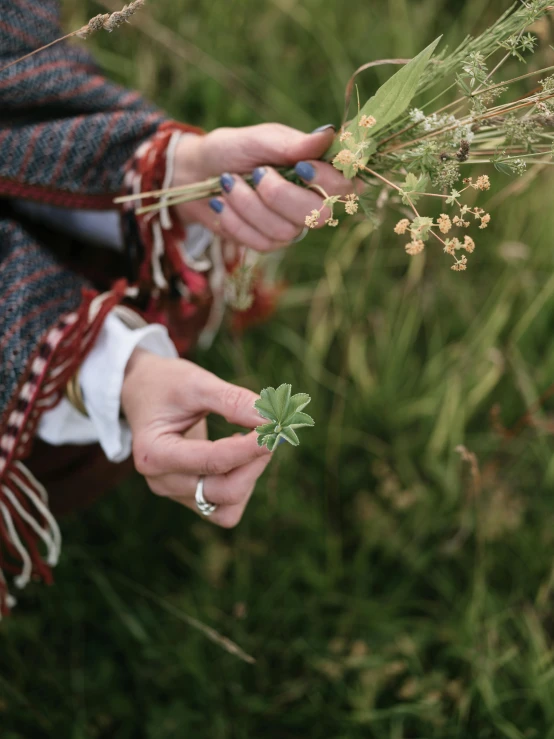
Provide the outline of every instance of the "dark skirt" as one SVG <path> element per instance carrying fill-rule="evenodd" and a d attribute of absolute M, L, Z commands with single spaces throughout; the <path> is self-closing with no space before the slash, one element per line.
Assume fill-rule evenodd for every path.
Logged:
<path fill-rule="evenodd" d="M 24 463 L 44 486 L 48 492 L 51 510 L 56 515 L 63 515 L 86 508 L 102 496 L 112 490 L 130 476 L 134 470 L 132 458 L 118 464 L 108 461 L 100 446 L 96 444 L 81 446 L 68 445 L 52 446 L 36 438 L 32 454 Z"/>

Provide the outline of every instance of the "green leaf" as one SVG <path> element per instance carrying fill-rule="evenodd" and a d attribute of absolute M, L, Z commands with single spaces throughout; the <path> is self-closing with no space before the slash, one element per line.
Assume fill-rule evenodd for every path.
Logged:
<path fill-rule="evenodd" d="M 280 436 L 290 443 L 290 444 L 294 446 L 298 446 L 300 442 L 299 441 L 298 437 L 293 429 L 289 427 L 285 428 L 284 427 L 280 433 Z"/>
<path fill-rule="evenodd" d="M 259 435 L 263 435 L 263 436 L 274 433 L 275 425 L 275 423 L 267 423 L 269 424 L 264 424 L 259 426 L 255 429 L 258 434 Z"/>
<path fill-rule="evenodd" d="M 426 174 L 422 174 L 419 178 L 413 173 L 409 173 L 406 177 L 405 182 L 401 185 L 403 193 L 402 196 L 402 202 L 407 205 L 409 205 L 410 201 L 415 204 L 419 199 L 423 193 L 425 193 L 429 184 L 429 179 Z"/>
<path fill-rule="evenodd" d="M 310 427 L 314 426 L 315 422 L 312 417 L 305 413 L 297 412 L 292 415 L 287 421 L 287 426 L 290 426 L 291 428 Z"/>
<path fill-rule="evenodd" d="M 308 394 L 304 393 L 298 393 L 290 398 L 289 405 L 289 409 L 294 409 L 294 411 L 301 411 L 305 407 L 311 402 L 311 398 Z"/>
<path fill-rule="evenodd" d="M 449 197 L 445 201 L 447 205 L 450 205 L 455 204 L 456 200 L 460 198 L 461 197 L 461 193 L 455 189 L 452 189 Z"/>
<path fill-rule="evenodd" d="M 410 104 L 416 92 L 423 73 L 441 37 L 439 37 L 385 82 L 360 110 L 360 115 L 373 116 L 376 120 L 376 124 L 369 130 L 372 137 L 380 130 L 392 123 L 404 113 Z M 331 159 L 344 147 L 337 136 L 324 158 Z M 356 116 L 347 128 L 353 135 L 357 133 L 358 121 Z M 370 151 L 367 151 L 365 162 L 369 159 Z"/>
<path fill-rule="evenodd" d="M 266 441 L 264 442 L 267 447 L 269 451 L 273 451 L 277 444 L 278 443 L 279 435 L 277 435 L 273 434 L 273 435 L 265 437 Z"/>
<path fill-rule="evenodd" d="M 265 446 L 271 451 L 275 445 L 276 439 L 277 441 L 278 435 L 276 434 L 267 434 L 258 436 L 257 441 L 258 446 L 262 447 Z"/>
<path fill-rule="evenodd" d="M 309 395 L 301 392 L 291 397 L 291 384 L 283 384 L 276 389 L 271 387 L 262 390 L 259 398 L 254 405 L 262 417 L 269 420 L 269 423 L 262 424 L 255 429 L 258 435 L 257 442 L 259 446 L 266 446 L 270 450 L 274 450 L 278 440 L 281 438 L 296 446 L 300 443 L 293 428 L 311 427 L 316 422 L 307 414 L 301 411 L 307 406 L 311 399 Z"/>
<path fill-rule="evenodd" d="M 282 420 L 282 425 L 286 425 L 290 423 L 290 418 L 295 414 L 299 412 L 308 405 L 311 399 L 309 395 L 303 393 L 301 394 L 299 393 L 290 398 L 289 403 L 286 414 Z"/>
<path fill-rule="evenodd" d="M 277 422 L 277 417 L 274 410 L 273 406 L 270 400 L 262 395 L 263 396 L 261 398 L 255 401 L 254 406 L 263 417 L 269 420 Z M 266 390 L 273 390 L 273 388 L 269 388 Z M 265 392 L 267 391 L 262 391 L 262 394 Z"/>
<path fill-rule="evenodd" d="M 292 388 L 290 384 L 283 384 L 278 387 L 273 396 L 273 404 L 278 419 L 282 420 L 289 401 L 291 396 L 291 392 Z"/>
<path fill-rule="evenodd" d="M 509 176 L 513 175 L 514 173 L 512 169 L 506 164 L 501 162 L 493 162 L 494 166 L 496 170 L 500 172 Z"/>
<path fill-rule="evenodd" d="M 410 226 L 410 230 L 413 238 L 422 240 L 427 241 L 429 237 L 429 232 L 433 224 L 433 219 L 429 217 L 424 216 L 415 217 Z"/>

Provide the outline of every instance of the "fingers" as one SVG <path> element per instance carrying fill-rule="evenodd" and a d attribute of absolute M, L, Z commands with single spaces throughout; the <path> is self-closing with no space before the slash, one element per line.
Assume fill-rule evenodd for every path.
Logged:
<path fill-rule="evenodd" d="M 296 174 L 308 185 L 320 187 L 328 194 L 344 196 L 357 188 L 330 164 L 318 160 L 330 146 L 334 136 L 333 126 L 308 134 L 278 124 L 263 124 L 239 129 L 218 129 L 202 139 L 206 148 L 204 162 L 214 161 L 208 166 L 214 174 L 220 173 L 223 165 L 234 174 L 224 173 L 221 177 L 223 196 L 194 203 L 188 203 L 177 207 L 183 220 L 201 222 L 212 230 L 259 252 L 272 251 L 290 243 L 301 233 L 307 215 L 312 211 L 321 209 L 322 199 L 320 190 L 308 190 L 288 182 L 267 164 L 294 166 Z M 253 172 L 253 189 L 235 173 Z M 318 225 L 322 227 L 331 213 L 326 208 L 321 214 Z"/>
<path fill-rule="evenodd" d="M 258 480 L 267 466 L 271 457 L 267 455 L 223 475 L 211 476 L 206 476 L 204 482 L 204 495 L 206 500 L 218 506 L 217 510 L 209 517 L 211 522 L 224 527 L 234 527 L 240 521 Z M 195 500 L 195 493 L 199 478 L 195 476 L 186 476 L 174 474 L 155 479 L 149 481 L 151 489 L 157 494 L 165 497 L 169 497 L 191 509 L 198 512 Z"/>
<path fill-rule="evenodd" d="M 246 222 L 235 210 L 231 204 L 222 198 L 214 198 L 209 201 L 209 207 L 212 211 L 209 226 L 214 231 L 231 238 L 242 245 L 261 252 L 271 251 L 275 246 L 274 242 L 255 227 Z"/>
<path fill-rule="evenodd" d="M 254 171 L 254 181 L 256 185 L 256 191 L 262 201 L 270 209 L 280 216 L 285 216 L 296 225 L 297 230 L 304 226 L 305 219 L 312 209 L 321 209 L 322 197 L 315 192 L 297 186 L 287 181 L 273 169 L 265 166 Z"/>
<path fill-rule="evenodd" d="M 196 476 L 222 475 L 251 462 L 259 458 L 270 457 L 271 453 L 266 448 L 257 446 L 257 436 L 254 432 L 245 436 L 225 438 L 214 442 L 184 439 L 176 434 L 161 436 L 148 445 L 149 455 L 142 452 L 140 436 L 134 443 L 134 457 L 137 470 L 146 477 L 154 477 L 174 473 Z"/>
<path fill-rule="evenodd" d="M 173 472 L 197 475 L 224 474 L 257 458 L 270 454 L 266 448 L 257 446 L 256 433 L 221 439 L 214 442 L 183 438 L 174 425 L 170 425 L 166 431 L 157 433 L 151 426 L 133 436 L 133 455 L 137 471 L 149 478 Z M 186 370 L 186 382 L 179 383 L 174 403 L 188 409 L 188 416 L 199 419 L 210 413 L 216 413 L 231 423 L 252 429 L 264 422 L 253 405 L 259 396 L 247 389 L 228 383 L 215 375 L 185 360 L 180 360 L 180 365 Z"/>
<path fill-rule="evenodd" d="M 224 474 L 204 476 L 204 496 L 208 502 L 221 506 L 235 506 L 244 504 L 252 492 L 257 481 L 264 471 L 271 460 L 271 455 L 266 455 Z M 177 499 L 182 503 L 196 509 L 194 497 L 199 476 L 193 475 L 172 474 L 160 477 L 152 484 L 157 488 L 156 492 L 160 495 Z"/>
<path fill-rule="evenodd" d="M 351 180 L 345 178 L 342 173 L 329 163 L 320 161 L 312 161 L 304 160 L 296 163 L 295 168 L 295 173 L 309 185 L 316 185 L 322 188 L 331 195 L 345 195 L 353 192 L 353 185 Z"/>
<path fill-rule="evenodd" d="M 298 226 L 289 219 L 286 213 L 278 214 L 265 204 L 257 192 L 239 176 L 226 173 L 221 178 L 221 183 L 225 194 L 224 199 L 244 221 L 259 231 L 272 241 L 281 244 L 291 242 L 298 234 Z"/>
<path fill-rule="evenodd" d="M 300 229 L 304 226 L 306 217 L 313 209 L 320 210 L 324 199 L 318 192 L 294 185 L 286 180 L 273 169 L 268 167 L 254 171 L 254 179 L 257 183 L 256 191 L 263 202 L 276 213 L 289 219 Z M 352 184 L 343 177 L 341 173 L 335 170 L 338 178 L 324 169 L 331 166 L 320 163 L 319 171 L 314 170 L 313 182 L 323 179 L 327 185 L 324 189 L 329 194 L 343 194 L 352 191 Z M 322 213 L 318 223 L 322 226 L 329 214 L 326 208 Z"/>
<path fill-rule="evenodd" d="M 250 463 L 223 475 L 206 477 L 204 483 L 205 496 L 210 502 L 220 506 L 235 506 L 245 504 L 252 492 L 258 479 L 262 474 L 271 460 L 271 455 L 266 455 Z"/>

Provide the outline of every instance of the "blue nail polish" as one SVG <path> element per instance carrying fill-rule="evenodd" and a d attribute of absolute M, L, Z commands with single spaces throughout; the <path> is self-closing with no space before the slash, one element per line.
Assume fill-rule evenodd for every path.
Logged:
<path fill-rule="evenodd" d="M 285 440 L 282 436 L 278 441 L 277 446 L 279 446 L 284 443 L 286 443 L 286 438 Z"/>
<path fill-rule="evenodd" d="M 312 131 L 311 133 L 314 134 L 326 131 L 331 129 L 336 132 L 336 127 L 332 124 L 326 124 L 321 126 L 320 126 Z"/>
<path fill-rule="evenodd" d="M 255 186 L 258 186 L 260 182 L 266 173 L 266 169 L 263 167 L 258 167 L 252 171 L 252 179 Z"/>
<path fill-rule="evenodd" d="M 315 170 L 313 166 L 308 162 L 302 161 L 297 163 L 294 169 L 296 174 L 304 180 L 308 182 L 314 179 L 315 175 Z"/>
<path fill-rule="evenodd" d="M 222 201 L 216 198 L 212 198 L 209 202 L 209 207 L 215 212 L 219 214 L 223 211 L 224 205 Z"/>
<path fill-rule="evenodd" d="M 227 193 L 230 193 L 235 183 L 234 177 L 228 173 L 224 173 L 220 178 L 220 182 L 223 190 Z"/>

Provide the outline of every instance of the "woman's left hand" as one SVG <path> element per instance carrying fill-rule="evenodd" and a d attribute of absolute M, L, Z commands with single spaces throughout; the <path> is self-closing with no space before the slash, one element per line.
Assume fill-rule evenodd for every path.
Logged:
<path fill-rule="evenodd" d="M 317 185 L 330 195 L 344 195 L 353 191 L 352 183 L 330 164 L 319 160 L 332 143 L 335 131 L 332 125 L 308 134 L 280 124 L 272 123 L 236 129 L 226 128 L 217 129 L 204 136 L 183 136 L 177 148 L 173 186 L 191 184 L 219 175 L 224 192 L 220 197 L 202 200 L 177 206 L 178 213 L 184 222 L 199 222 L 213 231 L 260 252 L 275 250 L 289 244 L 303 231 L 306 216 L 314 209 L 321 210 L 323 199 L 319 191 L 295 185 L 287 181 L 270 165 L 294 167 L 297 175 L 309 185 Z M 329 211 L 323 208 L 319 221 L 321 227 L 329 216 Z M 243 179 L 242 174 L 253 174 L 253 186 Z"/>

